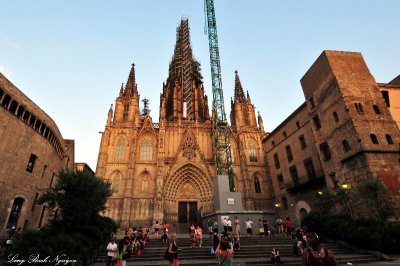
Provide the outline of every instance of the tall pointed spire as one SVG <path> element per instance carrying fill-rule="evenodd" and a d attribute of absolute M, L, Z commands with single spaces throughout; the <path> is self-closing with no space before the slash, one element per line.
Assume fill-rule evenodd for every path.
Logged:
<path fill-rule="evenodd" d="M 169 121 L 183 119 L 190 121 L 206 121 L 210 116 L 204 112 L 207 105 L 205 102 L 207 99 L 204 94 L 203 84 L 200 65 L 193 56 L 190 40 L 189 25 L 188 19 L 182 19 L 176 33 L 176 42 L 173 55 L 169 67 L 169 74 L 165 86 L 163 86 L 163 93 L 161 97 L 164 98 L 166 111 L 166 116 Z"/>
<path fill-rule="evenodd" d="M 238 73 L 237 69 L 235 72 L 235 92 L 234 97 L 235 101 L 243 102 L 246 101 L 246 100 L 243 89 L 241 83 Z"/>
<path fill-rule="evenodd" d="M 131 97 L 137 94 L 137 87 L 135 75 L 135 65 L 133 62 L 132 65 L 128 79 L 128 81 L 127 81 L 124 94 Z"/>

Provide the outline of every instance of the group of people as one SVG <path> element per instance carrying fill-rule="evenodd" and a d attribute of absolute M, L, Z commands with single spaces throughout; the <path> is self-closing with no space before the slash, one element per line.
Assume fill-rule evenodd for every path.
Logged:
<path fill-rule="evenodd" d="M 314 232 L 305 232 L 299 227 L 292 229 L 289 216 L 283 221 L 279 216 L 272 227 L 277 230 L 278 234 L 287 235 L 291 238 L 294 256 L 301 256 L 302 260 L 302 266 L 314 266 L 318 265 L 333 266 L 338 265 L 332 251 L 321 247 L 319 236 Z M 236 216 L 234 220 L 235 229 L 234 233 L 232 223 L 228 217 L 221 219 L 224 230 L 220 234 L 217 220 L 208 220 L 207 224 L 212 243 L 211 254 L 216 257 L 220 266 L 231 266 L 233 263 L 233 253 L 240 250 L 240 220 Z M 114 266 L 116 261 L 120 266 L 125 266 L 126 260 L 132 254 L 137 254 L 143 251 L 148 239 L 149 228 L 141 228 L 137 230 L 134 228 L 125 230 L 125 237 L 116 244 L 114 239 L 107 246 L 108 255 L 107 266 Z M 163 258 L 168 260 L 171 266 L 179 266 L 179 262 L 178 255 L 181 250 L 178 247 L 175 232 L 168 237 L 168 230 L 169 226 L 166 221 L 162 225 L 157 222 L 154 226 L 155 237 L 158 237 L 161 229 L 163 230 L 162 240 L 166 243 L 170 239 Z M 203 232 L 201 226 L 192 224 L 188 228 L 190 244 L 192 248 L 197 246 L 202 248 Z M 270 259 L 273 264 L 281 264 L 282 262 L 279 249 L 275 246 L 271 249 Z M 270 234 L 271 230 L 266 219 L 259 219 L 259 228 L 265 229 L 259 231 L 261 235 L 266 235 Z M 245 224 L 248 236 L 252 234 L 252 227 L 254 223 L 250 219 L 246 219 Z"/>
<path fill-rule="evenodd" d="M 144 249 L 148 242 L 149 238 L 148 236 L 150 229 L 141 227 L 137 230 L 136 228 L 126 228 L 124 238 L 118 241 L 118 244 L 114 238 L 109 242 L 106 248 L 107 252 L 107 266 L 113 266 L 115 265 L 120 266 L 125 266 L 127 259 L 132 255 L 137 255 L 139 256 L 143 253 Z"/>
<path fill-rule="evenodd" d="M 198 224 L 195 228 L 194 224 L 191 224 L 189 228 L 189 239 L 191 243 L 191 248 L 194 248 L 197 243 L 200 248 L 202 245 L 203 235 L 203 231 L 202 229 Z"/>

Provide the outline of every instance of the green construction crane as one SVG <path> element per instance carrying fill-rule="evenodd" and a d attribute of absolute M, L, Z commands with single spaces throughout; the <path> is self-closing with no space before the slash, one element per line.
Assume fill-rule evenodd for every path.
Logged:
<path fill-rule="evenodd" d="M 205 0 L 205 7 L 207 19 L 209 44 L 210 57 L 213 98 L 213 123 L 214 145 L 216 168 L 217 175 L 228 175 L 229 181 L 229 188 L 231 192 L 235 191 L 234 177 L 233 173 L 230 143 L 229 126 L 227 122 L 224 104 L 223 91 L 222 86 L 221 71 L 219 51 L 217 31 L 215 12 L 214 5 L 214 0 Z"/>

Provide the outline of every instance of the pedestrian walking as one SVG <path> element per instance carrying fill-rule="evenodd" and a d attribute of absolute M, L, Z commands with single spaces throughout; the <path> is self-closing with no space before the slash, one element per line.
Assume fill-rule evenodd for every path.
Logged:
<path fill-rule="evenodd" d="M 245 221 L 247 233 L 248 236 L 252 234 L 252 228 L 253 222 L 248 218 L 246 222 Z"/>
<path fill-rule="evenodd" d="M 116 243 L 114 238 L 112 238 L 110 242 L 108 244 L 106 248 L 107 252 L 107 258 L 106 265 L 109 266 L 114 266 L 114 262 L 115 262 L 118 256 L 118 247 Z"/>

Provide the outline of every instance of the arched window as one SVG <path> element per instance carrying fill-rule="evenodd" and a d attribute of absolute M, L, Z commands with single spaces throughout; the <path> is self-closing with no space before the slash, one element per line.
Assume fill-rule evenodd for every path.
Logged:
<path fill-rule="evenodd" d="M 120 136 L 122 137 L 119 137 L 116 147 L 116 160 L 123 160 L 124 158 L 124 153 L 125 141 L 124 137 Z"/>
<path fill-rule="evenodd" d="M 375 134 L 371 134 L 370 137 L 373 144 L 379 144 L 379 142 L 376 135 Z"/>
<path fill-rule="evenodd" d="M 244 106 L 243 109 L 243 115 L 244 121 L 246 126 L 249 126 L 250 125 L 249 118 L 248 110 L 246 106 Z"/>
<path fill-rule="evenodd" d="M 113 194 L 117 194 L 119 191 L 120 184 L 121 180 L 121 174 L 118 172 L 117 172 L 113 174 L 111 181 L 112 185 L 111 186 L 111 190 Z"/>
<path fill-rule="evenodd" d="M 342 143 L 343 148 L 345 152 L 352 150 L 351 149 L 351 148 L 347 140 L 343 140 Z"/>
<path fill-rule="evenodd" d="M 380 114 L 381 113 L 379 107 L 377 105 L 373 105 L 373 108 L 376 114 Z"/>
<path fill-rule="evenodd" d="M 124 106 L 123 119 L 125 121 L 129 120 L 128 119 L 129 108 L 129 104 L 125 104 Z"/>
<path fill-rule="evenodd" d="M 358 113 L 361 114 L 365 113 L 364 112 L 362 105 L 360 102 L 355 102 L 354 104 Z"/>
<path fill-rule="evenodd" d="M 23 198 L 19 197 L 17 198 L 15 198 L 15 199 L 12 206 L 9 218 L 7 224 L 6 229 L 16 229 L 18 224 L 18 221 L 22 207 L 23 204 L 25 200 Z"/>
<path fill-rule="evenodd" d="M 146 138 L 142 140 L 140 150 L 140 159 L 145 161 L 146 160 L 152 160 L 152 142 L 150 138 Z"/>
<path fill-rule="evenodd" d="M 261 189 L 259 180 L 257 176 L 255 176 L 254 179 L 254 184 L 255 192 L 257 193 L 261 193 Z"/>
<path fill-rule="evenodd" d="M 257 162 L 257 154 L 256 147 L 253 141 L 251 139 L 248 144 L 249 150 L 249 156 L 250 162 Z"/>
<path fill-rule="evenodd" d="M 336 123 L 340 122 L 339 121 L 339 117 L 337 113 L 338 112 L 333 112 L 333 116 Z"/>
<path fill-rule="evenodd" d="M 390 135 L 388 134 L 384 135 L 386 136 L 387 143 L 390 144 L 394 144 L 394 143 Z"/>

